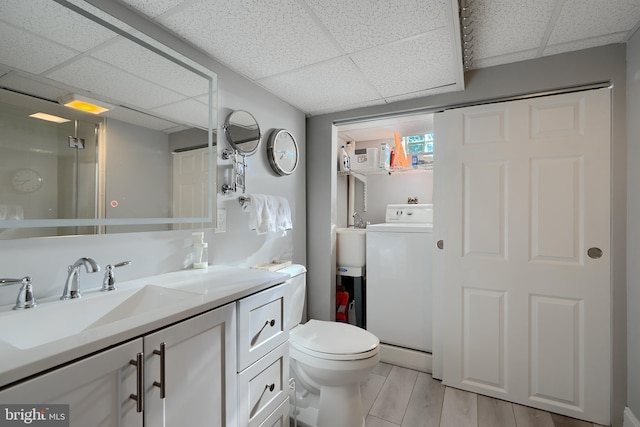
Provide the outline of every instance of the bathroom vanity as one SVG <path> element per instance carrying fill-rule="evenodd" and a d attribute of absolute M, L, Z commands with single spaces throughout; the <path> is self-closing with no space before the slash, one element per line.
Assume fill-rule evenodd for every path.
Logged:
<path fill-rule="evenodd" d="M 213 266 L 207 271 L 181 271 L 121 284 L 114 292 L 87 292 L 84 298 L 72 301 L 42 301 L 37 308 L 15 312 L 4 310 L 0 313 L 0 402 L 25 405 L 46 404 L 70 404 L 70 426 L 118 425 L 123 426 L 160 425 L 173 426 L 193 425 L 248 426 L 272 425 L 279 421 L 288 425 L 288 341 L 289 333 L 285 318 L 289 295 L 286 274 L 257 270 Z M 70 330 L 68 337 L 57 332 L 52 342 L 30 327 L 29 318 L 50 318 L 56 330 L 67 322 L 83 323 L 79 331 Z M 19 338 L 22 334 L 35 336 L 39 341 Z M 9 333 L 9 327 L 20 330 Z"/>

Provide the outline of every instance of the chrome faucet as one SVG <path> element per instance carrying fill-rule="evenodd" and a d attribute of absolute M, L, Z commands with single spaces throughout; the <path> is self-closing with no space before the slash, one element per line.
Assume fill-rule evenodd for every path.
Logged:
<path fill-rule="evenodd" d="M 17 299 L 16 304 L 12 309 L 16 310 L 32 308 L 37 306 L 37 302 L 34 294 L 32 285 L 31 281 L 31 277 L 27 276 L 20 279 L 12 279 L 0 278 L 0 286 L 19 284 L 21 285 Z"/>
<path fill-rule="evenodd" d="M 354 227 L 357 228 L 366 228 L 365 222 L 357 212 L 354 212 L 352 216 L 354 220 Z"/>
<path fill-rule="evenodd" d="M 124 261 L 113 265 L 110 264 L 105 267 L 106 268 L 105 275 L 103 280 L 102 291 L 112 291 L 117 289 L 116 284 L 115 273 L 114 275 L 113 269 L 131 264 L 131 261 Z"/>
<path fill-rule="evenodd" d="M 62 300 L 79 298 L 82 297 L 79 286 L 79 279 L 80 267 L 84 265 L 85 268 L 88 273 L 92 273 L 100 271 L 100 267 L 92 258 L 82 257 L 73 264 L 68 267 L 68 275 L 65 283 L 65 287 L 62 296 L 59 298 Z"/>

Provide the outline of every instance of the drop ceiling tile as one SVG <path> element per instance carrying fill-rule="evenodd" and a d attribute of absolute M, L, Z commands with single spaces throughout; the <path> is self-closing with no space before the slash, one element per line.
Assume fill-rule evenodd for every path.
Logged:
<path fill-rule="evenodd" d="M 69 91 L 65 89 L 56 87 L 51 84 L 37 81 L 20 75 L 15 72 L 11 72 L 0 77 L 0 86 L 8 88 L 13 90 L 46 99 L 56 101 L 58 97 L 65 95 Z"/>
<path fill-rule="evenodd" d="M 154 109 L 151 111 L 156 112 L 162 116 L 171 118 L 179 123 L 184 123 L 193 125 L 202 128 L 207 129 L 209 116 L 207 105 L 191 99 L 184 100 Z"/>
<path fill-rule="evenodd" d="M 521 61 L 532 59 L 537 57 L 538 48 L 522 51 L 520 51 L 508 54 L 474 60 L 471 68 L 476 69 L 490 67 L 503 64 Z"/>
<path fill-rule="evenodd" d="M 146 110 L 181 100 L 183 96 L 123 71 L 108 64 L 89 57 L 84 57 L 79 60 L 58 69 L 47 76 L 53 79 L 68 84 L 94 94 L 103 99 L 141 109 Z"/>
<path fill-rule="evenodd" d="M 347 104 L 335 105 L 331 107 L 312 111 L 309 115 L 319 115 L 332 113 L 342 111 L 363 108 L 373 106 L 382 105 L 386 103 L 385 99 L 380 98 L 374 100 Z"/>
<path fill-rule="evenodd" d="M 455 83 L 456 73 L 456 62 L 459 58 L 454 58 L 455 50 L 447 28 L 442 28 L 417 37 L 355 53 L 350 56 L 364 75 L 384 97 L 411 93 L 445 85 Z"/>
<path fill-rule="evenodd" d="M 10 22 L 27 31 L 79 51 L 85 51 L 115 36 L 113 32 L 53 1 L 47 0 L 1 0 L 0 5 L 0 19 Z"/>
<path fill-rule="evenodd" d="M 394 1 L 356 0 L 347 1 L 341 0 L 305 0 L 323 24 L 332 34 L 346 52 L 349 53 L 392 42 L 443 27 L 449 24 L 446 9 L 449 0 L 398 0 Z"/>
<path fill-rule="evenodd" d="M 614 33 L 630 31 L 640 19 L 640 2 L 636 0 L 566 0 L 550 36 L 548 44 L 556 44 Z"/>
<path fill-rule="evenodd" d="M 451 84 L 420 91 L 415 92 L 394 96 L 390 96 L 385 98 L 388 103 L 429 96 L 444 93 L 452 92 L 461 90 L 457 84 Z"/>
<path fill-rule="evenodd" d="M 123 0 L 124 3 L 144 14 L 152 18 L 163 14 L 181 4 L 184 3 L 184 0 Z"/>
<path fill-rule="evenodd" d="M 480 2 L 471 0 L 474 55 L 476 59 L 481 59 L 537 48 L 543 40 L 548 22 L 552 16 L 556 0 L 492 0 Z"/>
<path fill-rule="evenodd" d="M 49 41 L 31 33 L 4 23 L 0 22 L 0 59 L 4 64 L 14 68 L 36 74 L 42 73 L 54 65 L 59 64 L 77 55 L 77 52 Z"/>
<path fill-rule="evenodd" d="M 121 38 L 116 42 L 104 47 L 90 54 L 96 58 L 137 76 L 154 83 L 189 97 L 196 96 L 208 93 L 209 85 L 208 80 L 166 58 L 127 39 Z"/>
<path fill-rule="evenodd" d="M 628 32 L 621 32 L 623 33 L 612 34 L 569 42 L 546 47 L 543 52 L 543 56 L 553 55 L 573 51 L 581 50 L 599 46 L 603 46 L 608 44 L 621 43 L 623 42 Z"/>
<path fill-rule="evenodd" d="M 163 131 L 175 127 L 175 123 L 156 117 L 142 113 L 137 111 L 119 107 L 104 113 L 103 116 L 133 124 L 151 129 Z"/>
<path fill-rule="evenodd" d="M 356 68 L 349 58 L 343 57 L 317 64 L 301 69 L 260 80 L 259 83 L 267 89 L 277 94 L 283 99 L 305 112 L 311 112 L 333 108 L 339 106 L 375 100 L 381 96 L 363 79 L 362 75 Z"/>
<path fill-rule="evenodd" d="M 159 17 L 158 21 L 167 28 L 183 37 L 215 58 L 249 78 L 257 79 L 284 72 L 341 55 L 338 49 L 319 27 L 307 11 L 295 0 L 243 0 L 239 1 L 213 2 L 208 1 L 196 3 L 183 8 L 178 12 L 166 17 Z"/>

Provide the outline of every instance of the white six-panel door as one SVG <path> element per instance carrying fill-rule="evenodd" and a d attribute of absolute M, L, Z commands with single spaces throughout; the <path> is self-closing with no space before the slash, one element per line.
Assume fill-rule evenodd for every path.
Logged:
<path fill-rule="evenodd" d="M 440 339 L 443 381 L 447 385 L 603 424 L 609 425 L 610 364 L 610 90 L 594 90 L 449 110 L 435 116 L 436 149 L 434 241 L 443 240 L 444 248 L 436 254 L 435 262 L 439 262 L 438 282 Z"/>

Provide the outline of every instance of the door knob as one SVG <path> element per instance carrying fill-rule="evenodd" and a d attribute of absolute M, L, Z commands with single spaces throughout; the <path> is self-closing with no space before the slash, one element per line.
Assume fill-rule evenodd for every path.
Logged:
<path fill-rule="evenodd" d="M 588 249 L 587 253 L 590 258 L 594 259 L 598 259 L 602 257 L 603 253 L 603 252 L 600 248 L 596 247 L 592 247 Z"/>
<path fill-rule="evenodd" d="M 442 250 L 444 247 L 444 241 L 442 240 L 438 240 L 436 244 L 437 248 Z"/>

